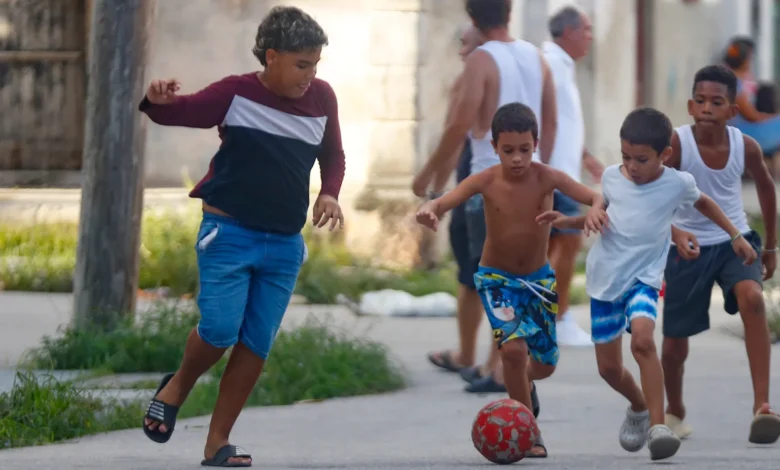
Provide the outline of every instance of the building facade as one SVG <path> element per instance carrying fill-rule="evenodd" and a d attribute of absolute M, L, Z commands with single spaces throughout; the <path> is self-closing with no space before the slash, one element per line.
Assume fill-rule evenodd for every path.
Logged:
<path fill-rule="evenodd" d="M 342 200 L 348 218 L 347 237 L 354 249 L 404 264 L 417 260 L 419 242 L 425 238 L 411 218 L 417 202 L 410 192 L 411 179 L 433 149 L 442 129 L 449 87 L 462 66 L 458 57 L 458 27 L 468 20 L 460 0 L 167 0 L 159 1 L 153 39 L 154 45 L 147 79 L 172 76 L 181 80 L 184 92 L 193 92 L 226 75 L 260 68 L 251 52 L 257 25 L 269 8 L 278 4 L 296 4 L 317 18 L 331 37 L 317 74 L 332 84 L 338 96 L 347 164 Z M 593 52 L 577 67 L 587 126 L 587 147 L 607 164 L 619 161 L 618 129 L 625 115 L 638 104 L 654 105 L 669 114 L 676 126 L 688 121 L 686 104 L 694 71 L 714 60 L 732 34 L 751 34 L 758 39 L 758 75 L 770 80 L 780 68 L 774 49 L 780 0 L 576 0 L 591 16 L 594 27 Z M 88 0 L 28 0 L 0 4 L 0 187 L 78 187 L 82 133 Z M 146 188 L 181 188 L 167 191 L 186 200 L 186 183 L 201 179 L 218 144 L 216 131 L 149 126 L 146 150 Z M 546 21 L 549 14 L 568 2 L 561 0 L 513 0 L 512 32 L 537 44 L 547 39 Z M 312 194 L 319 189 L 319 172 L 316 168 L 312 175 Z M 3 197 L 13 199 L 15 192 L 6 190 Z"/>

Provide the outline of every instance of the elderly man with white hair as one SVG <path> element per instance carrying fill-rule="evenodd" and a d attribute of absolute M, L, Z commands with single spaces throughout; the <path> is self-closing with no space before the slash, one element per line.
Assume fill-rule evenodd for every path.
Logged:
<path fill-rule="evenodd" d="M 576 81 L 575 62 L 587 56 L 592 40 L 592 26 L 589 16 L 574 6 L 564 6 L 549 18 L 549 30 L 553 41 L 544 42 L 542 49 L 551 69 L 556 90 L 558 131 L 550 160 L 545 162 L 580 182 L 583 165 L 595 180 L 599 181 L 604 166 L 584 148 L 585 128 L 579 92 Z M 567 230 L 552 228 L 548 252 L 549 260 L 556 273 L 559 311 L 557 326 L 557 337 L 559 345 L 572 346 L 592 346 L 590 335 L 582 330 L 568 311 L 570 303 L 570 290 L 577 257 L 582 244 L 582 232 L 577 229 Z M 557 191 L 554 195 L 553 209 L 569 216 L 580 215 L 580 204 Z"/>

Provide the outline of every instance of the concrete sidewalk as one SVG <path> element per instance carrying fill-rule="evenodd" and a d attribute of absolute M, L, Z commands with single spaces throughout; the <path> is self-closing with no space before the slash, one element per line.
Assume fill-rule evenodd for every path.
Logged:
<path fill-rule="evenodd" d="M 424 358 L 429 349 L 452 346 L 457 331 L 453 319 L 413 319 L 357 318 L 340 307 L 297 307 L 291 308 L 284 327 L 291 327 L 312 315 L 336 326 L 386 343 L 406 368 L 412 386 L 397 394 L 326 401 L 322 403 L 247 409 L 233 431 L 233 441 L 254 454 L 256 468 L 281 469 L 424 469 L 481 468 L 492 466 L 473 449 L 470 439 L 471 420 L 482 405 L 502 395 L 474 396 L 462 393 L 462 384 L 456 375 L 435 370 Z M 714 330 L 693 339 L 686 373 L 689 416 L 696 432 L 669 462 L 697 470 L 774 468 L 780 458 L 780 444 L 760 448 L 747 443 L 752 395 L 743 342 Z M 634 455 L 621 450 L 616 438 L 626 405 L 597 375 L 593 350 L 564 348 L 558 370 L 553 377 L 538 384 L 543 409 L 539 422 L 551 455 L 548 460 L 527 460 L 518 465 L 574 469 L 615 469 L 640 468 L 651 464 L 646 449 Z M 0 468 L 49 470 L 103 469 L 122 470 L 194 469 L 199 468 L 209 418 L 182 420 L 168 445 L 152 444 L 138 428 L 45 447 L 0 451 Z M 7 362 L 18 356 L 21 349 L 35 345 L 40 334 L 55 332 L 57 324 L 69 318 L 69 296 L 0 293 L 0 347 Z M 587 327 L 587 308 L 578 308 L 573 312 L 581 325 Z M 734 319 L 715 311 L 712 322 L 723 324 Z M 488 348 L 489 332 L 483 324 L 481 352 Z M 624 353 L 631 370 L 637 372 L 626 344 Z M 780 366 L 772 365 L 774 378 L 779 376 Z M 772 380 L 776 391 L 780 382 Z"/>

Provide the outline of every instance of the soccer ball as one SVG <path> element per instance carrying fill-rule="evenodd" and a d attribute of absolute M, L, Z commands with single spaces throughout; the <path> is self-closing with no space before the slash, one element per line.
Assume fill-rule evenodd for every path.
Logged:
<path fill-rule="evenodd" d="M 509 464 L 522 460 L 532 448 L 540 432 L 532 412 L 524 405 L 518 401 L 507 398 L 491 402 L 484 406 L 477 414 L 472 427 L 472 441 L 476 449 L 489 461 L 499 464 Z"/>

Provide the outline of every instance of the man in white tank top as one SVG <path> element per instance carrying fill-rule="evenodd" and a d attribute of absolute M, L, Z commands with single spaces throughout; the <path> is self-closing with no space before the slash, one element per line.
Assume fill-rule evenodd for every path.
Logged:
<path fill-rule="evenodd" d="M 442 350 L 430 352 L 427 357 L 430 362 L 436 366 L 451 372 L 460 372 L 461 377 L 470 384 L 480 378 L 490 376 L 501 362 L 495 342 L 491 342 L 491 351 L 487 362 L 481 366 L 476 366 L 476 351 L 478 330 L 484 314 L 482 304 L 474 282 L 474 275 L 477 271 L 479 260 L 472 257 L 470 252 L 465 209 L 462 205 L 453 209 L 449 229 L 451 248 L 458 266 L 458 309 L 457 314 L 460 344 L 458 350 Z M 460 54 L 464 61 L 483 41 L 478 30 L 469 22 L 462 30 L 460 37 L 461 45 Z M 466 138 L 457 165 L 457 183 L 469 176 L 471 163 L 471 148 Z M 440 196 L 451 175 L 445 171 L 438 172 L 433 182 L 434 188 L 428 198 L 435 198 Z M 452 85 L 448 115 L 458 103 L 453 100 L 464 80 L 461 73 Z M 481 392 L 506 392 L 505 386 L 495 382 L 482 384 L 479 388 Z"/>
<path fill-rule="evenodd" d="M 540 123 L 539 154 L 534 156 L 535 160 L 549 161 L 556 137 L 557 122 L 554 85 L 549 67 L 540 50 L 531 43 L 511 37 L 508 30 L 511 8 L 511 0 L 468 0 L 465 5 L 470 18 L 486 42 L 468 57 L 463 74 L 464 80 L 454 99 L 455 104 L 436 149 L 413 182 L 413 191 L 417 196 L 424 197 L 434 177 L 441 172 L 450 175 L 456 164 L 454 156 L 464 139 L 468 136 L 472 152 L 471 173 L 476 173 L 501 163 L 491 143 L 490 125 L 497 108 L 509 103 L 519 102 L 531 108 Z M 486 234 L 483 202 L 480 194 L 466 202 L 467 229 L 472 259 L 480 260 Z M 492 380 L 496 385 L 502 385 L 502 377 L 498 373 L 493 377 L 482 377 L 469 388 L 475 392 Z M 535 456 L 546 456 L 546 452 L 534 451 Z"/>
<path fill-rule="evenodd" d="M 694 79 L 693 96 L 688 105 L 695 124 L 678 127 L 672 139 L 673 153 L 666 165 L 692 174 L 700 190 L 715 200 L 741 234 L 761 256 L 761 261 L 745 266 L 730 247 L 734 240 L 694 210 L 680 209 L 674 219 L 675 231 L 665 270 L 666 288 L 664 300 L 662 361 L 668 402 L 666 424 L 681 438 L 687 437 L 693 430 L 684 420 L 686 411 L 683 401 L 683 365 L 688 353 L 688 338 L 709 329 L 709 307 L 713 286 L 717 282 L 724 294 L 726 312 L 733 315 L 739 312 L 744 325 L 746 346 L 754 390 L 753 421 L 749 435 L 749 442 L 761 444 L 775 443 L 780 435 L 780 417 L 771 408 L 769 402 L 769 384 L 771 347 L 762 291 L 762 282 L 772 277 L 776 264 L 776 197 L 774 185 L 757 142 L 726 123 L 736 112 L 735 100 L 737 80 L 733 73 L 723 66 L 707 66 L 698 71 Z M 749 227 L 741 196 L 741 178 L 745 172 L 755 180 L 766 232 L 763 250 L 760 236 Z"/>
<path fill-rule="evenodd" d="M 603 165 L 585 149 L 585 125 L 576 78 L 575 62 L 586 56 L 592 43 L 591 22 L 588 15 L 575 6 L 565 6 L 550 17 L 548 25 L 552 40 L 543 44 L 542 49 L 549 64 L 555 87 L 558 129 L 551 159 L 544 162 L 580 182 L 583 165 L 595 180 L 600 181 Z M 559 229 L 552 227 L 548 251 L 549 260 L 556 273 L 559 311 L 556 328 L 558 344 L 565 346 L 593 346 L 590 334 L 585 332 L 568 312 L 571 286 L 578 254 L 582 245 L 582 231 L 578 229 Z M 553 210 L 575 218 L 581 214 L 581 204 L 556 191 L 553 197 Z"/>

